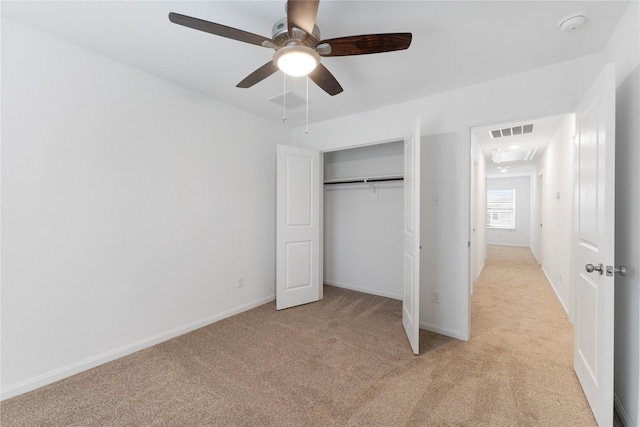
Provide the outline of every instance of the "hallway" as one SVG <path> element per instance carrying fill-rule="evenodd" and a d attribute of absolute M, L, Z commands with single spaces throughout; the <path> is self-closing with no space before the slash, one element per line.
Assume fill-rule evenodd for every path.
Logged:
<path fill-rule="evenodd" d="M 508 382 L 509 398 L 505 401 L 511 407 L 504 412 L 521 413 L 523 424 L 554 425 L 563 420 L 562 424 L 580 426 L 596 424 L 573 369 L 573 328 L 529 248 L 491 245 L 487 249 L 487 260 L 479 280 L 475 285 L 472 300 L 472 345 L 483 349 L 490 355 L 485 363 L 490 364 L 492 372 L 489 376 Z"/>

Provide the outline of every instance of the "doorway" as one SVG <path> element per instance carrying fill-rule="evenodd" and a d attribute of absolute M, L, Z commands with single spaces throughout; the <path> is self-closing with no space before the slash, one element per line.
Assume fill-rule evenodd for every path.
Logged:
<path fill-rule="evenodd" d="M 277 146 L 276 272 L 276 308 L 279 310 L 317 301 L 322 297 L 323 275 L 323 257 L 322 214 L 323 198 L 320 194 L 323 173 L 319 151 L 313 149 L 281 145 Z M 414 354 L 419 354 L 420 233 L 420 121 L 416 118 L 403 140 L 404 217 L 403 226 L 403 247 L 402 323 Z"/>
<path fill-rule="evenodd" d="M 472 173 L 483 167 L 485 177 L 479 177 L 476 171 L 472 177 L 471 189 L 476 192 L 470 196 L 471 207 L 470 212 L 476 216 L 475 222 L 487 232 L 483 237 L 479 232 L 475 244 L 471 245 L 471 258 L 480 259 L 487 244 L 527 247 L 531 250 L 567 315 L 571 319 L 571 237 L 573 218 L 573 168 L 566 166 L 573 164 L 573 136 L 575 132 L 575 116 L 571 114 L 562 114 L 526 120 L 514 121 L 476 127 L 471 130 L 471 162 L 481 165 L 470 169 Z M 489 193 L 493 191 L 494 200 L 488 201 Z M 472 182 L 483 183 L 487 184 L 483 187 Z M 485 206 L 481 207 L 481 200 L 485 201 Z"/>
<path fill-rule="evenodd" d="M 403 237 L 402 232 L 404 216 L 404 153 L 403 140 L 333 151 L 323 153 L 324 159 L 323 245 L 324 261 L 324 283 L 334 286 L 371 294 L 402 300 L 403 268 Z"/>

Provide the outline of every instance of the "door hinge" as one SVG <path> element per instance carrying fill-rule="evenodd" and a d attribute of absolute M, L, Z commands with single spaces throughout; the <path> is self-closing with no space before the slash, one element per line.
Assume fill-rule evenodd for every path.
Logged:
<path fill-rule="evenodd" d="M 468 248 L 470 248 L 470 241 L 468 241 Z"/>

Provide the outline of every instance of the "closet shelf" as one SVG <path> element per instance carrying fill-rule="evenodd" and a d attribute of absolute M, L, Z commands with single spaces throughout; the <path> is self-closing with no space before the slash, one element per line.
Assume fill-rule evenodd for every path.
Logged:
<path fill-rule="evenodd" d="M 403 175 L 387 175 L 383 176 L 361 177 L 341 179 L 333 179 L 324 181 L 325 185 L 347 184 L 360 183 L 371 183 L 375 182 L 396 181 L 401 181 L 404 179 Z"/>

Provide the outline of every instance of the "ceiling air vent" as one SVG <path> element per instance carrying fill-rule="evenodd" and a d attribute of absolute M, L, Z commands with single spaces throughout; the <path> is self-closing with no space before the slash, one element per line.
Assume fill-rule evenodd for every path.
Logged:
<path fill-rule="evenodd" d="M 305 105 L 306 102 L 305 99 L 299 96 L 292 92 L 286 92 L 286 93 L 273 97 L 268 100 L 282 107 L 285 103 L 287 109 L 294 109 Z"/>
<path fill-rule="evenodd" d="M 528 134 L 532 133 L 533 129 L 533 124 L 529 124 L 525 125 L 517 126 L 514 127 L 488 131 L 492 139 L 517 135 Z"/>

